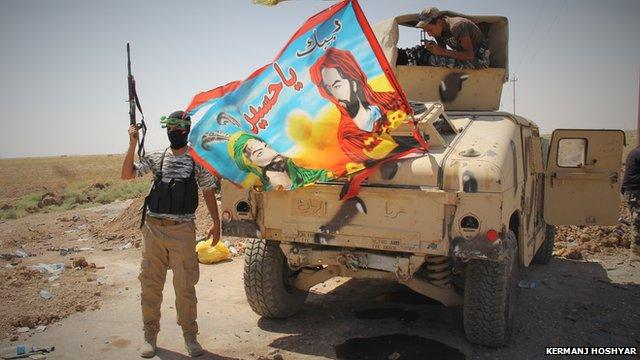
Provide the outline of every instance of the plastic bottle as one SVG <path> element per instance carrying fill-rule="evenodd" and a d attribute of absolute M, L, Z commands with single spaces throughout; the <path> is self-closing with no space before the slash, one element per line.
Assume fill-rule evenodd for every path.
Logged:
<path fill-rule="evenodd" d="M 24 344 L 21 344 L 13 346 L 7 347 L 0 349 L 0 358 L 7 358 L 25 354 L 37 351 L 37 348 L 30 345 Z"/>

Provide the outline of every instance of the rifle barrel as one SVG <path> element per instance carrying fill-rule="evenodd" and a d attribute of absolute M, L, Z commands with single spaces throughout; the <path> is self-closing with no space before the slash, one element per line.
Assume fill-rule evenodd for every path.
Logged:
<path fill-rule="evenodd" d="M 128 75 L 131 76 L 131 69 L 130 52 L 130 45 L 131 44 L 127 43 L 127 59 Z"/>
<path fill-rule="evenodd" d="M 128 79 L 127 77 L 128 85 L 128 97 L 129 107 L 130 125 L 136 125 L 136 111 L 135 88 L 135 81 L 133 76 L 131 72 L 130 47 L 130 43 L 127 43 L 127 57 Z"/>

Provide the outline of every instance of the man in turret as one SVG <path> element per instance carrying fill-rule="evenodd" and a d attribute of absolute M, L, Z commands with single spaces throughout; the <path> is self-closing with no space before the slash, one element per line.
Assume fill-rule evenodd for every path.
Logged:
<path fill-rule="evenodd" d="M 417 27 L 422 29 L 429 35 L 435 38 L 436 42 L 428 42 L 424 45 L 431 54 L 428 61 L 429 65 L 443 67 L 463 69 L 480 69 L 489 67 L 489 51 L 487 39 L 477 25 L 467 18 L 455 16 L 449 16 L 442 13 L 434 6 L 421 11 L 418 17 Z"/>

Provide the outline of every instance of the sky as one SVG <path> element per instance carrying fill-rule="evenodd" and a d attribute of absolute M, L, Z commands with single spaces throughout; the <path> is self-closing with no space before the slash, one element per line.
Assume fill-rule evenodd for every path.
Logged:
<path fill-rule="evenodd" d="M 255 5 L 249 0 L 137 0 L 133 1 L 45 0 L 2 0 L 0 4 L 0 95 L 0 158 L 92 154 L 123 153 L 127 147 L 128 114 L 126 72 L 126 43 L 131 42 L 133 71 L 148 127 L 147 149 L 160 149 L 167 145 L 166 132 L 160 128 L 159 118 L 173 111 L 185 108 L 196 93 L 247 77 L 253 71 L 271 61 L 305 20 L 335 2 L 316 0 L 292 0 L 273 7 Z M 606 128 L 635 129 L 637 119 L 640 61 L 640 0 L 593 1 L 579 0 L 540 1 L 478 0 L 455 1 L 359 0 L 371 24 L 400 14 L 413 13 L 429 5 L 474 15 L 500 15 L 509 18 L 509 72 L 516 75 L 516 111 L 539 125 L 544 134 L 558 128 Z M 501 109 L 512 112 L 512 84 L 507 82 L 503 89 Z M 419 40 L 419 32 L 402 31 L 399 46 L 411 46 Z"/>

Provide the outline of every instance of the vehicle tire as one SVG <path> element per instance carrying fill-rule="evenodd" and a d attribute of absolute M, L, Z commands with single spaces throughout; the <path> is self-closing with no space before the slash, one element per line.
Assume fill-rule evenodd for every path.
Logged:
<path fill-rule="evenodd" d="M 295 277 L 295 272 L 289 268 L 287 261 L 277 242 L 268 240 L 256 239 L 251 239 L 245 254 L 244 277 L 244 286 L 247 299 L 253 311 L 259 315 L 268 318 L 287 318 L 298 312 L 306 299 L 308 293 L 295 288 L 289 284 L 291 278 Z"/>
<path fill-rule="evenodd" d="M 499 347 L 505 345 L 511 334 L 515 301 L 515 289 L 518 263 L 517 252 L 517 241 L 513 232 L 509 231 L 507 242 L 508 246 L 507 256 L 500 261 L 473 259 L 468 262 L 465 272 L 465 280 L 463 314 L 464 329 L 469 342 L 491 347 Z"/>
<path fill-rule="evenodd" d="M 534 256 L 533 261 L 536 264 L 547 264 L 551 259 L 553 255 L 554 246 L 555 238 L 555 227 L 552 225 L 546 225 L 545 234 L 545 239 L 540 247 Z"/>

